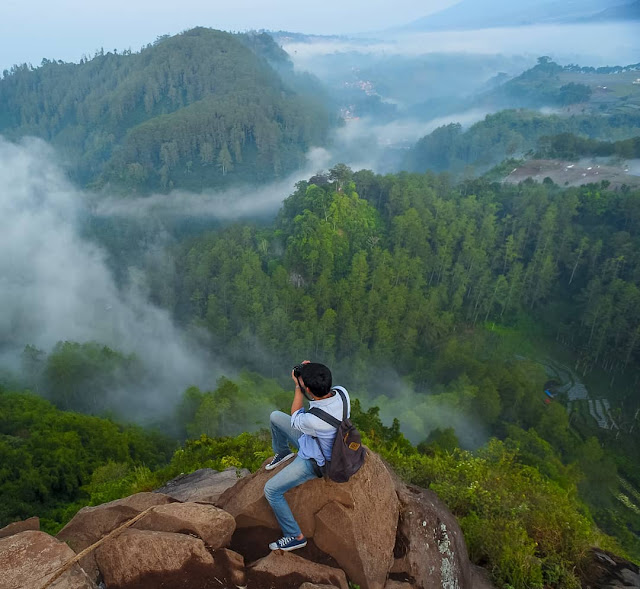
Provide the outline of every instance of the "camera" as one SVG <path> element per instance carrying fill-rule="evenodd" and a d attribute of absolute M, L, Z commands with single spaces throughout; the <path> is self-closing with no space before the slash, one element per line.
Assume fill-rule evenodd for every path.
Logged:
<path fill-rule="evenodd" d="M 301 372 L 303 364 L 298 364 L 293 367 L 293 374 L 296 378 L 301 376 Z"/>

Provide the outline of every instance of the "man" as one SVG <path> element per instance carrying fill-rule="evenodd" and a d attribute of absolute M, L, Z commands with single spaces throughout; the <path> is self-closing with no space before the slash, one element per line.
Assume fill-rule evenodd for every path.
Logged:
<path fill-rule="evenodd" d="M 305 395 L 310 402 L 310 407 L 318 407 L 341 421 L 343 416 L 343 403 L 340 395 L 332 389 L 332 376 L 329 368 L 322 364 L 305 361 L 299 366 L 299 377 L 292 372 L 295 389 L 290 415 L 277 411 L 272 412 L 270 420 L 271 424 L 272 444 L 275 456 L 265 469 L 270 470 L 288 461 L 296 455 L 290 451 L 289 444 L 295 447 L 299 450 L 295 459 L 268 481 L 265 486 L 265 496 L 273 510 L 284 535 L 278 541 L 268 544 L 271 550 L 291 551 L 306 546 L 307 542 L 298 525 L 284 496 L 286 491 L 307 481 L 322 476 L 320 468 L 325 464 L 325 460 L 330 460 L 337 429 L 316 416 L 306 412 L 303 407 Z M 347 415 L 350 416 L 350 401 L 347 391 L 343 389 L 347 404 Z"/>

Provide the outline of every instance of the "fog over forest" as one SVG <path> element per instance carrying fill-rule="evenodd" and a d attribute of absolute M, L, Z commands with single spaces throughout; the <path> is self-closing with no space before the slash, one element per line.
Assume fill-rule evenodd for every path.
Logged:
<path fill-rule="evenodd" d="M 0 140 L 0 270 L 2 288 L 0 292 L 0 330 L 3 334 L 0 355 L 5 370 L 20 372 L 22 350 L 30 344 L 48 353 L 57 341 L 98 342 L 130 354 L 135 353 L 144 364 L 146 377 L 131 390 L 112 390 L 114 408 L 120 405 L 130 415 L 145 421 L 172 408 L 181 392 L 190 385 L 208 386 L 221 372 L 220 363 L 195 342 L 194 338 L 175 326 L 168 312 L 149 303 L 145 277 L 132 268 L 126 286 L 118 287 L 106 261 L 108 255 L 104 249 L 81 236 L 80 225 L 86 211 L 87 196 L 67 180 L 54 152 L 43 141 L 26 139 L 17 144 Z"/>

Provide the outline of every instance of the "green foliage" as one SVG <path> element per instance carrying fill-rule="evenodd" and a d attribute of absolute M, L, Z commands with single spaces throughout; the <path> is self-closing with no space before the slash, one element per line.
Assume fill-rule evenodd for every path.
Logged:
<path fill-rule="evenodd" d="M 163 436 L 134 427 L 118 425 L 109 420 L 61 411 L 53 407 L 48 401 L 28 393 L 0 392 L 0 493 L 3 499 L 0 509 L 0 527 L 16 519 L 37 515 L 44 519 L 45 529 L 54 530 L 67 518 L 90 499 L 85 488 L 91 481 L 95 471 L 105 464 L 114 463 L 131 468 L 137 467 L 156 468 L 167 461 L 175 444 Z M 114 496 L 105 490 L 105 496 Z"/>
<path fill-rule="evenodd" d="M 426 454 L 440 450 L 450 453 L 459 448 L 459 441 L 457 436 L 456 436 L 454 428 L 449 427 L 444 429 L 437 428 L 431 431 L 425 440 L 417 445 L 417 450 L 421 453 Z"/>
<path fill-rule="evenodd" d="M 272 230 L 234 227 L 189 243 L 178 255 L 179 281 L 183 288 L 175 294 L 180 318 L 201 323 L 222 340 L 232 357 L 247 359 L 263 371 L 271 370 L 273 356 L 314 357 L 332 364 L 343 359 L 353 366 L 392 365 L 420 388 L 430 380 L 424 359 L 464 324 L 476 350 L 461 353 L 471 357 L 479 350 L 484 363 L 501 338 L 482 335 L 473 340 L 481 324 L 494 331 L 528 316 L 550 329 L 561 342 L 577 350 L 586 366 L 596 363 L 624 368 L 637 360 L 640 318 L 637 312 L 640 221 L 637 190 L 615 193 L 594 185 L 566 190 L 527 182 L 520 186 L 499 185 L 480 180 L 451 187 L 443 176 L 403 174 L 383 177 L 343 171 L 344 179 L 319 176 L 314 183 L 301 182 L 285 202 L 276 226 Z M 496 394 L 475 375 L 470 386 L 479 387 L 478 409 L 489 424 L 500 414 Z M 496 389 L 505 411 L 504 396 Z"/>
<path fill-rule="evenodd" d="M 578 136 L 571 133 L 563 133 L 555 135 L 540 137 L 538 144 L 537 157 L 576 160 L 584 156 L 606 157 L 613 156 L 625 159 L 640 158 L 640 136 L 614 142 L 602 141 Z"/>
<path fill-rule="evenodd" d="M 488 568 L 498 586 L 515 588 L 552 587 L 577 589 L 580 585 L 573 571 L 591 545 L 596 541 L 620 553 L 620 547 L 597 531 L 585 507 L 578 499 L 576 483 L 581 474 L 572 466 L 564 467 L 554 449 L 533 431 L 526 432 L 512 426 L 505 443 L 494 439 L 474 453 L 456 448 L 442 449 L 436 444 L 428 445 L 426 454 L 401 441 L 403 436 L 397 429 L 384 427 L 378 416 L 378 409 L 374 407 L 363 413 L 358 404 L 354 402 L 354 420 L 362 431 L 367 444 L 384 457 L 405 480 L 434 490 L 459 519 L 473 561 Z M 432 438 L 442 439 L 442 431 Z"/>
<path fill-rule="evenodd" d="M 520 157 L 535 149 L 540 141 L 544 151 L 548 136 L 578 136 L 586 147 L 608 151 L 603 141 L 617 141 L 615 148 L 626 154 L 634 153 L 634 136 L 640 135 L 640 117 L 636 114 L 617 114 L 606 117 L 590 115 L 561 116 L 557 115 L 543 115 L 535 111 L 519 110 L 505 110 L 486 116 L 484 120 L 473 125 L 465 132 L 458 123 L 441 127 L 419 140 L 407 155 L 405 162 L 406 169 L 423 172 L 428 169 L 439 172 L 446 171 L 460 175 L 470 165 L 484 169 L 497 164 L 507 158 Z M 567 94 L 575 94 L 574 89 L 568 87 Z"/>
<path fill-rule="evenodd" d="M 71 409 L 87 413 L 103 413 L 110 408 L 108 392 L 112 392 L 125 387 L 133 381 L 139 380 L 143 373 L 143 369 L 138 359 L 133 355 L 127 356 L 96 342 L 82 343 L 64 341 L 57 343 L 51 352 L 42 363 L 40 374 L 36 373 L 36 382 L 40 383 L 40 388 L 55 405 L 63 409 Z M 33 362 L 34 349 L 27 346 L 23 355 L 23 362 Z M 35 375 L 32 370 L 28 374 Z"/>
<path fill-rule="evenodd" d="M 94 470 L 90 482 L 84 489 L 90 496 L 89 505 L 98 505 L 140 492 L 153 490 L 155 478 L 147 466 L 133 466 L 127 463 L 118 463 L 110 461 Z"/>
<path fill-rule="evenodd" d="M 0 80 L 0 133 L 12 139 L 30 135 L 43 138 L 59 148 L 75 166 L 72 170 L 75 180 L 99 186 L 109 182 L 126 191 L 168 190 L 179 187 L 195 190 L 240 180 L 259 181 L 279 176 L 301 166 L 308 147 L 323 144 L 329 125 L 328 113 L 315 101 L 302 97 L 288 88 L 264 59 L 255 54 L 249 47 L 278 61 L 278 51 L 260 35 L 239 37 L 212 29 L 196 28 L 172 37 L 166 37 L 136 53 L 98 53 L 92 58 L 76 64 L 45 60 L 38 69 L 17 65 Z"/>
<path fill-rule="evenodd" d="M 161 473 L 162 477 L 168 480 L 183 473 L 188 473 L 201 468 L 211 468 L 215 470 L 223 470 L 230 467 L 245 468 L 255 472 L 263 462 L 273 454 L 270 434 L 264 430 L 253 434 L 243 433 L 235 437 L 211 438 L 203 434 L 200 438 L 187 441 L 182 449 L 177 450 L 169 464 Z"/>
<path fill-rule="evenodd" d="M 266 422 L 271 411 L 278 408 L 285 408 L 290 401 L 290 396 L 276 382 L 253 373 L 243 372 L 235 382 L 223 377 L 219 378 L 215 391 L 202 392 L 195 387 L 191 387 L 184 392 L 182 401 L 177 409 L 178 425 L 182 430 L 184 437 L 197 438 L 203 435 L 211 437 L 219 437 L 237 434 L 244 431 L 258 430 Z"/>

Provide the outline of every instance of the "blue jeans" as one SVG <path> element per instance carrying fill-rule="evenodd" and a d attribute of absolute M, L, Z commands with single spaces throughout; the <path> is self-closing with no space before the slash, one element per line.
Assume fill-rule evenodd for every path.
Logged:
<path fill-rule="evenodd" d="M 292 488 L 317 477 L 312 460 L 309 460 L 296 456 L 294 460 L 288 464 L 267 482 L 264 489 L 265 497 L 271 506 L 284 536 L 300 536 L 301 531 L 284 496 L 285 492 Z M 279 411 L 273 411 L 270 416 L 273 449 L 275 454 L 282 453 L 289 454 L 289 443 L 298 448 L 298 440 L 302 433 L 290 426 L 291 416 Z"/>

